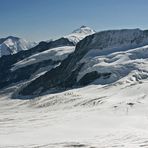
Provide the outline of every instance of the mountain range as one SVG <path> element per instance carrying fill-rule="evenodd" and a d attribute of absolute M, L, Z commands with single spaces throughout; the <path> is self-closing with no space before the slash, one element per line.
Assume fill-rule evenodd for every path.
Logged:
<path fill-rule="evenodd" d="M 143 61 L 146 65 L 148 38 L 148 31 L 146 30 L 143 31 L 139 29 L 132 29 L 112 30 L 97 32 L 90 28 L 85 26 L 83 26 L 74 31 L 69 35 L 63 37 L 49 42 L 42 41 L 37 45 L 33 44 L 33 48 L 26 48 L 20 38 L 13 37 L 9 37 L 5 39 L 1 39 L 1 45 L 5 44 L 9 41 L 19 41 L 18 46 L 11 47 L 9 43 L 9 48 L 14 49 L 19 49 L 19 50 L 13 50 L 13 55 L 9 54 L 0 58 L 0 69 L 3 73 L 0 73 L 0 89 L 5 88 L 17 84 L 20 88 L 15 91 L 13 96 L 21 98 L 28 98 L 37 96 L 49 91 L 50 93 L 54 93 L 60 91 L 77 87 L 82 87 L 93 83 L 102 85 L 109 84 L 117 82 L 121 79 L 145 79 L 148 75 L 146 70 L 138 64 L 139 59 L 143 59 Z M 19 47 L 25 47 L 20 50 Z"/>
<path fill-rule="evenodd" d="M 1 39 L 1 51 L 5 56 L 0 57 L 0 70 L 3 71 L 0 75 L 0 88 L 3 88 L 8 86 L 12 84 L 12 83 L 16 83 L 32 79 L 32 77 L 38 77 L 61 63 L 61 61 L 65 59 L 70 53 L 74 52 L 77 42 L 81 40 L 87 36 L 93 34 L 94 32 L 91 28 L 84 26 L 83 26 L 78 29 L 74 31 L 70 34 L 66 36 L 60 38 L 56 40 L 52 40 L 48 42 L 44 41 L 41 41 L 38 45 L 37 43 L 36 47 L 34 42 L 32 49 L 30 44 L 24 44 L 23 40 L 17 37 L 8 37 L 4 39 Z M 6 49 L 4 46 L 7 42 L 9 43 Z M 7 51 L 11 51 L 12 52 L 7 53 L 5 52 Z"/>
<path fill-rule="evenodd" d="M 38 147 L 42 148 L 59 147 L 98 147 L 102 148 L 113 147 L 146 148 L 148 144 L 148 122 L 147 118 L 148 94 L 148 30 L 134 29 L 129 29 L 107 30 L 97 32 L 86 26 L 82 26 L 71 33 L 55 40 L 46 41 L 42 41 L 32 47 L 28 46 L 24 46 L 24 42 L 20 42 L 21 39 L 17 37 L 0 38 L 0 45 L 9 43 L 6 49 L 1 47 L 1 51 L 12 51 L 0 57 L 0 130 L 0 147 Z"/>

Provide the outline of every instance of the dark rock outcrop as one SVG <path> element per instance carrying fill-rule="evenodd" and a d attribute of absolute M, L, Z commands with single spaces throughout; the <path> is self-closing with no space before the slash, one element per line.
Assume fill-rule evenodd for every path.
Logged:
<path fill-rule="evenodd" d="M 97 71 L 93 71 L 91 72 L 86 74 L 80 79 L 78 83 L 80 86 L 84 86 L 89 84 L 96 80 L 96 79 L 101 78 L 106 79 L 110 77 L 111 73 L 98 73 Z"/>

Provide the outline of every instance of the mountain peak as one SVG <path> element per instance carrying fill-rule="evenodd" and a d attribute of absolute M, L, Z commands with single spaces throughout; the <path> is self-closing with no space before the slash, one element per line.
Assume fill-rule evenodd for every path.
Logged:
<path fill-rule="evenodd" d="M 90 34 L 91 32 L 91 34 L 95 33 L 95 31 L 89 27 L 82 25 L 81 27 L 73 31 L 72 33 L 79 33 L 83 34 L 81 33 L 86 34 Z"/>
<path fill-rule="evenodd" d="M 79 28 L 84 28 L 88 26 L 83 25 Z"/>
<path fill-rule="evenodd" d="M 17 37 L 12 36 L 8 36 L 8 37 L 0 39 L 0 57 L 2 57 L 4 55 L 16 54 L 18 52 L 22 50 L 26 50 L 31 48 L 35 46 L 36 44 L 37 43 L 27 41 L 24 39 Z"/>
<path fill-rule="evenodd" d="M 9 37 L 1 38 L 0 39 L 0 44 L 1 44 L 7 40 L 9 39 L 14 40 L 19 40 L 19 38 L 17 37 L 11 36 L 7 36 Z"/>
<path fill-rule="evenodd" d="M 14 36 L 10 36 L 6 37 L 6 39 L 19 40 L 19 38 Z"/>
<path fill-rule="evenodd" d="M 75 44 L 76 44 L 81 40 L 87 36 L 95 33 L 95 31 L 89 27 L 82 25 L 81 27 L 75 30 L 70 34 L 64 37 L 66 38 L 73 42 Z"/>

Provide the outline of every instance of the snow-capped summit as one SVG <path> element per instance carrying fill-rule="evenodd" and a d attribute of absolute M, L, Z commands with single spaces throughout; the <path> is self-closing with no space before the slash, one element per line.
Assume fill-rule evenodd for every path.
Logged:
<path fill-rule="evenodd" d="M 27 41 L 24 39 L 12 36 L 8 36 L 10 37 L 0 39 L 0 57 L 2 57 L 4 55 L 16 54 L 18 52 L 22 50 L 26 50 L 31 48 L 35 46 L 36 44 L 35 42 L 31 42 Z"/>
<path fill-rule="evenodd" d="M 90 34 L 95 33 L 95 31 L 89 27 L 82 25 L 84 26 L 82 26 L 79 28 L 73 31 L 72 33 L 77 33 L 82 34 L 80 33 L 86 34 Z"/>
<path fill-rule="evenodd" d="M 73 42 L 75 44 L 76 44 L 81 40 L 87 36 L 95 33 L 95 31 L 89 27 L 82 25 L 84 26 L 82 26 L 79 28 L 75 30 L 70 34 L 66 36 L 63 37 L 66 38 Z"/>

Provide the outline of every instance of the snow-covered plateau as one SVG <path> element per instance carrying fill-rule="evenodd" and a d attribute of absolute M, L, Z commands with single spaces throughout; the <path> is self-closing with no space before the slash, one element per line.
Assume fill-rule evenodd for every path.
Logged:
<path fill-rule="evenodd" d="M 31 99 L 19 99 L 13 95 L 15 91 L 20 89 L 26 82 L 22 81 L 17 83 L 13 83 L 4 88 L 0 89 L 0 148 L 79 148 L 148 148 L 148 37 L 139 29 L 134 30 L 110 31 L 97 33 L 84 39 L 78 46 L 66 46 L 49 49 L 39 53 L 37 53 L 19 61 L 10 66 L 12 73 L 23 68 L 42 61 L 51 59 L 55 61 L 58 60 L 64 60 L 61 65 L 79 59 L 76 63 L 70 65 L 75 66 L 84 64 L 76 76 L 76 81 L 80 81 L 86 77 L 92 79 L 92 75 L 88 76 L 92 71 L 101 74 L 92 81 L 88 85 L 69 88 L 63 91 L 52 93 L 47 92 L 39 95 Z M 65 76 L 60 68 L 56 72 L 53 78 L 58 76 L 58 78 L 62 75 L 64 79 Z M 39 83 L 37 80 L 36 85 L 42 85 L 47 82 Z M 81 58 L 77 57 L 83 54 L 85 55 Z M 72 71 L 76 68 L 70 69 Z M 109 75 L 102 75 L 104 74 L 111 74 Z M 87 50 L 87 52 L 81 52 Z"/>

